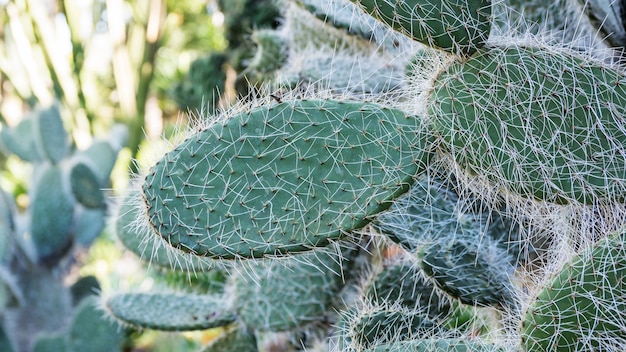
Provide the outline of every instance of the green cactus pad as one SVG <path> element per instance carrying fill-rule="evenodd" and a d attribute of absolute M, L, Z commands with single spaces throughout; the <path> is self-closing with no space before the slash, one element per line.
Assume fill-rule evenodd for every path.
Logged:
<path fill-rule="evenodd" d="M 362 94 L 383 93 L 401 89 L 404 83 L 401 70 L 385 62 L 380 61 L 376 62 L 371 57 L 365 60 L 361 57 L 345 55 L 334 53 L 326 55 L 319 50 L 315 53 L 306 53 L 299 61 L 297 75 L 299 82 L 306 81 L 318 86 L 338 92 L 354 94 Z"/>
<path fill-rule="evenodd" d="M 124 338 L 124 332 L 115 324 L 104 317 L 103 312 L 98 308 L 95 296 L 83 300 L 76 309 L 69 332 L 68 339 L 72 351 L 76 352 L 81 351 L 100 352 L 121 351 Z"/>
<path fill-rule="evenodd" d="M 82 162 L 77 162 L 72 165 L 69 174 L 71 189 L 74 196 L 79 203 L 88 208 L 102 208 L 104 205 L 104 195 L 100 187 L 100 180 L 97 174 L 86 164 Z"/>
<path fill-rule="evenodd" d="M 32 202 L 30 208 L 31 238 L 40 261 L 54 260 L 57 256 L 62 254 L 68 249 L 72 242 L 71 229 L 73 221 L 74 202 L 70 198 L 63 179 L 63 170 L 58 166 L 50 166 L 45 169 L 37 180 L 37 183 L 34 189 L 34 193 L 31 197 Z"/>
<path fill-rule="evenodd" d="M 95 276 L 90 275 L 79 278 L 75 283 L 70 286 L 70 290 L 72 298 L 72 303 L 75 307 L 84 299 L 98 294 L 101 290 L 100 284 Z"/>
<path fill-rule="evenodd" d="M 214 266 L 209 259 L 196 256 L 179 250 L 166 245 L 163 239 L 151 233 L 147 236 L 137 229 L 133 224 L 139 216 L 139 208 L 135 205 L 140 202 L 141 195 L 139 190 L 132 188 L 124 198 L 118 210 L 118 215 L 116 216 L 115 229 L 117 236 L 125 247 L 142 259 L 163 268 L 192 272 L 209 270 Z"/>
<path fill-rule="evenodd" d="M 113 146 L 108 141 L 102 140 L 96 140 L 86 149 L 77 153 L 78 157 L 88 159 L 85 162 L 93 171 L 97 175 L 100 185 L 104 186 L 107 182 L 116 162 L 117 157 L 117 153 Z"/>
<path fill-rule="evenodd" d="M 33 125 L 33 130 L 35 137 L 35 144 L 39 151 L 39 154 L 43 156 L 51 162 L 55 164 L 61 161 L 69 153 L 69 148 L 68 135 L 64 128 L 60 113 L 58 106 L 54 105 L 52 107 L 38 111 L 34 116 Z"/>
<path fill-rule="evenodd" d="M 384 309 L 375 311 L 359 313 L 353 316 L 354 312 L 346 312 L 340 319 L 338 326 L 341 331 L 340 340 L 340 344 L 341 350 L 351 350 L 362 351 L 373 347 L 379 344 L 390 343 L 394 341 L 399 341 L 412 339 L 420 337 L 424 338 L 446 330 L 442 327 L 437 325 L 431 321 L 419 311 Z"/>
<path fill-rule="evenodd" d="M 154 293 L 122 293 L 108 297 L 104 304 L 105 308 L 110 315 L 124 323 L 140 327 L 169 331 L 184 331 L 208 329 L 227 325 L 235 321 L 235 316 L 228 308 L 226 303 L 222 298 L 205 295 Z"/>
<path fill-rule="evenodd" d="M 149 219 L 154 230 L 173 246 L 203 256 L 227 258 L 252 257 L 308 250 L 326 245 L 330 241 L 344 236 L 345 232 L 365 226 L 373 215 L 389 207 L 393 199 L 407 190 L 415 175 L 421 172 L 430 154 L 425 150 L 431 141 L 419 118 L 372 103 L 329 100 L 297 100 L 260 107 L 234 116 L 222 123 L 218 123 L 190 137 L 156 163 L 145 178 L 143 189 Z"/>
<path fill-rule="evenodd" d="M 487 237 L 475 237 L 452 233 L 423 246 L 419 251 L 417 255 L 420 260 L 420 265 L 426 275 L 433 279 L 438 287 L 465 304 L 484 306 L 510 306 L 515 303 L 513 287 L 510 277 L 514 271 L 507 252 L 501 248 L 494 241 Z"/>
<path fill-rule="evenodd" d="M 424 44 L 458 54 L 471 54 L 484 45 L 488 37 L 491 27 L 491 0 L 406 0 L 400 1 L 378 0 L 350 0 L 362 6 L 369 14 L 403 34 Z"/>
<path fill-rule="evenodd" d="M 548 283 L 528 309 L 523 320 L 522 329 L 522 345 L 526 351 L 622 351 L 626 343 L 626 231 L 609 238 L 605 238 L 576 256 L 552 279 Z"/>
<path fill-rule="evenodd" d="M 444 297 L 437 294 L 437 290 L 433 284 L 424 278 L 419 267 L 411 263 L 399 263 L 386 268 L 374 278 L 373 282 L 365 289 L 365 295 L 375 304 L 382 305 L 388 302 L 392 302 L 413 310 L 417 309 L 425 312 L 432 319 L 445 317 L 450 312 L 451 306 L 451 302 Z"/>
<path fill-rule="evenodd" d="M 576 202 L 591 203 L 601 200 L 624 202 L 626 186 L 626 137 L 623 117 L 626 113 L 626 78 L 623 73 L 599 64 L 590 63 L 574 55 L 548 48 L 506 47 L 482 51 L 463 63 L 454 63 L 436 79 L 428 108 L 436 129 L 445 141 L 444 147 L 458 163 L 472 172 L 483 176 L 505 190 L 525 197 L 559 203 Z"/>
<path fill-rule="evenodd" d="M 450 339 L 424 339 L 405 341 L 379 346 L 366 351 L 368 352 L 505 352 L 506 349 L 493 344 L 476 340 L 452 338 Z"/>
<path fill-rule="evenodd" d="M 202 349 L 202 352 L 258 352 L 256 336 L 243 328 L 232 327 L 227 329 L 224 333 Z"/>
<path fill-rule="evenodd" d="M 327 310 L 332 300 L 337 294 L 343 285 L 341 262 L 339 254 L 324 250 L 318 250 L 279 260 L 244 261 L 235 279 L 235 303 L 239 316 L 246 324 L 260 331 L 283 331 L 293 329 L 322 318 Z"/>

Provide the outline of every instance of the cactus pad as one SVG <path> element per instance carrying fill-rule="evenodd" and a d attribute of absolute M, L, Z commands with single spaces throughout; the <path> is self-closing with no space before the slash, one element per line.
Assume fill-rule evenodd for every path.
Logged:
<path fill-rule="evenodd" d="M 574 55 L 554 50 L 525 47 L 504 47 L 480 52 L 465 62 L 453 64 L 437 78 L 430 98 L 429 111 L 450 152 L 459 164 L 508 190 L 524 197 L 560 203 L 575 201 L 586 203 L 603 200 L 624 202 L 626 196 L 626 140 L 624 116 L 626 112 L 626 78 L 623 72 L 586 61 Z"/>
<path fill-rule="evenodd" d="M 493 344 L 476 340 L 451 338 L 443 338 L 441 339 L 425 339 L 405 341 L 395 343 L 386 345 L 382 345 L 367 351 L 368 352 L 504 352 L 506 349 Z"/>
<path fill-rule="evenodd" d="M 489 237 L 480 237 L 452 233 L 424 246 L 419 250 L 420 265 L 426 275 L 432 278 L 439 288 L 466 304 L 482 306 L 492 305 L 501 306 L 509 306 L 515 303 L 513 287 L 510 278 L 513 272 L 508 253 Z"/>
<path fill-rule="evenodd" d="M 418 117 L 372 103 L 328 100 L 296 100 L 254 109 L 234 116 L 222 123 L 218 123 L 190 137 L 156 163 L 145 178 L 143 192 L 150 223 L 155 231 L 173 246 L 203 256 L 227 258 L 252 257 L 307 250 L 325 245 L 349 231 L 367 225 L 371 216 L 389 207 L 390 201 L 407 190 L 415 175 L 422 171 L 429 155 L 425 149 L 430 139 Z"/>
<path fill-rule="evenodd" d="M 370 15 L 392 27 L 396 30 L 424 44 L 458 54 L 471 54 L 483 45 L 489 34 L 491 26 L 491 0 L 455 0 L 451 1 L 433 0 L 407 0 L 401 1 L 379 0 L 350 0 L 361 5 Z"/>
<path fill-rule="evenodd" d="M 235 280 L 235 298 L 237 311 L 242 321 L 260 331 L 281 331 L 293 329 L 318 320 L 323 317 L 331 302 L 343 285 L 342 271 L 339 254 L 324 250 L 317 250 L 281 260 L 244 261 Z"/>
<path fill-rule="evenodd" d="M 595 245 L 572 259 L 543 289 L 527 311 L 522 326 L 523 348 L 528 351 L 621 351 L 626 345 L 626 231 L 615 236 L 601 240 Z"/>
<path fill-rule="evenodd" d="M 229 325 L 235 320 L 235 316 L 230 312 L 221 298 L 206 295 L 151 293 L 127 293 L 110 296 L 105 302 L 105 309 L 115 318 L 124 323 L 140 327 L 169 331 L 183 331 L 207 329 Z"/>
<path fill-rule="evenodd" d="M 213 266 L 208 259 L 199 257 L 167 246 L 161 238 L 151 233 L 147 236 L 151 236 L 154 238 L 148 238 L 133 224 L 140 215 L 140 209 L 135 205 L 141 196 L 139 190 L 131 188 L 128 193 L 124 198 L 118 210 L 118 214 L 116 218 L 115 227 L 116 234 L 124 246 L 143 260 L 159 266 L 159 267 L 182 271 L 204 271 L 208 270 Z"/>

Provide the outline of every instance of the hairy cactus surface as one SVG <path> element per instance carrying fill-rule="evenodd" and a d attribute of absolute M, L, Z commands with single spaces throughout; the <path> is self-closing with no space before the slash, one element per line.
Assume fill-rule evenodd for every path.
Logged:
<path fill-rule="evenodd" d="M 445 139 L 454 158 L 473 172 L 484 176 L 525 197 L 532 197 L 552 202 L 577 201 L 587 203 L 607 199 L 622 202 L 626 165 L 623 157 L 625 141 L 622 119 L 626 84 L 623 72 L 583 60 L 577 55 L 541 48 L 513 46 L 492 48 L 478 53 L 465 62 L 453 64 L 437 77 L 430 98 L 429 110 L 435 121 L 435 127 Z"/>
<path fill-rule="evenodd" d="M 391 1 L 385 0 L 351 0 L 361 6 L 374 17 L 415 40 L 431 46 L 459 54 L 470 54 L 482 46 L 488 37 L 491 25 L 490 17 L 491 13 L 491 1 L 487 0 L 452 1 L 428 0 Z"/>
<path fill-rule="evenodd" d="M 252 103 L 243 103 L 189 129 L 190 134 L 146 171 L 118 218 L 118 232 L 128 247 L 145 248 L 143 258 L 161 263 L 159 251 L 165 252 L 174 271 L 195 259 L 205 259 L 201 272 L 217 266 L 228 276 L 223 292 L 217 293 L 234 320 L 224 324 L 223 347 L 238 339 L 245 347 L 267 352 L 279 345 L 286 350 L 361 351 L 623 351 L 626 321 L 623 288 L 626 171 L 625 74 L 618 50 L 607 49 L 609 43 L 582 36 L 595 33 L 584 11 L 568 0 L 553 3 L 506 1 L 279 0 L 285 23 L 267 34 L 266 48 L 280 47 L 265 78 L 270 80 Z M 158 294 L 164 301 L 188 294 L 216 297 L 191 285 L 185 292 Z M 340 250 L 351 243 L 358 251 Z M 206 348 L 221 349 L 219 340 Z M 146 327 L 149 323 L 135 319 L 134 324 Z M 112 312 L 120 319 L 129 312 Z M 576 17 L 581 27 L 570 28 Z M 525 8 L 538 12 L 526 17 Z M 540 9 L 552 16 L 541 19 Z M 168 316 L 158 317 L 166 326 Z"/>
<path fill-rule="evenodd" d="M 429 139 L 423 131 L 420 118 L 375 104 L 343 101 L 295 100 L 240 113 L 189 138 L 158 162 L 146 176 L 143 191 L 151 225 L 158 234 L 175 247 L 203 256 L 224 258 L 261 256 L 308 249 L 327 245 L 330 240 L 340 238 L 344 232 L 362 227 L 369 221 L 369 216 L 382 211 L 391 205 L 389 201 L 405 191 L 412 182 L 412 177 L 425 163 L 430 155 L 424 147 Z"/>

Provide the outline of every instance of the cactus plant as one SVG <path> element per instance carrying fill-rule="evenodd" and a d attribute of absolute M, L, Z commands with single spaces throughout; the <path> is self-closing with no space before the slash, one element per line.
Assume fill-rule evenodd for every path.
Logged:
<path fill-rule="evenodd" d="M 58 106 L 48 108 L 37 109 L 15 127 L 2 126 L 1 141 L 7 155 L 14 155 L 33 165 L 32 181 L 28 186 L 29 203 L 25 209 L 18 209 L 12 196 L 0 189 L 1 258 L 0 262 L 1 284 L 4 297 L 0 309 L 0 324 L 15 351 L 42 350 L 51 346 L 65 345 L 65 350 L 84 350 L 86 345 L 91 350 L 119 350 L 122 338 L 121 331 L 102 318 L 91 297 L 98 286 L 96 282 L 78 281 L 74 287 L 66 283 L 76 250 L 88 247 L 104 227 L 107 208 L 104 193 L 112 166 L 97 169 L 92 165 L 102 165 L 107 158 L 113 164 L 118 148 L 104 140 L 95 148 L 83 151 L 74 150 L 65 131 Z M 88 334 L 86 327 L 94 328 Z"/>
<path fill-rule="evenodd" d="M 622 282 L 623 235 L 625 219 L 626 149 L 624 110 L 626 71 L 611 59 L 616 52 L 596 52 L 601 45 L 581 46 L 580 31 L 561 35 L 573 41 L 558 44 L 532 32 L 515 33 L 515 23 L 492 23 L 490 12 L 495 8 L 498 21 L 518 21 L 500 14 L 514 12 L 504 3 L 485 1 L 448 2 L 438 1 L 336 0 L 326 7 L 315 1 L 285 1 L 285 27 L 279 30 L 289 50 L 285 65 L 274 73 L 265 98 L 228 111 L 191 130 L 190 135 L 145 172 L 134 207 L 139 218 L 120 228 L 141 229 L 140 238 L 164 243 L 190 257 L 203 257 L 235 273 L 259 273 L 258 266 L 279 268 L 246 283 L 245 302 L 253 302 L 232 310 L 244 324 L 268 327 L 298 335 L 305 326 L 329 341 L 333 350 L 410 351 L 466 350 L 476 351 L 589 350 L 620 351 L 625 348 Z M 347 280 L 334 296 L 333 308 L 292 325 L 273 324 L 272 311 L 282 318 L 303 316 L 300 303 L 319 298 L 314 280 L 298 279 L 280 271 L 298 262 L 323 271 L 334 268 L 338 260 L 315 260 L 326 245 L 357 241 L 368 254 L 347 258 L 354 264 L 340 267 Z M 346 80 L 305 63 L 316 61 L 342 65 L 342 61 L 370 66 Z M 307 287 L 295 298 L 269 299 L 268 281 L 284 279 Z M 345 23 L 368 17 L 375 35 L 366 38 Z M 391 84 L 382 89 L 362 89 L 369 80 L 388 73 Z M 260 320 L 246 319 L 247 309 L 266 311 Z M 403 270 L 388 270 L 389 262 L 410 264 Z M 605 306 L 606 315 L 590 314 L 596 305 Z M 433 297 L 451 304 L 433 304 Z"/>

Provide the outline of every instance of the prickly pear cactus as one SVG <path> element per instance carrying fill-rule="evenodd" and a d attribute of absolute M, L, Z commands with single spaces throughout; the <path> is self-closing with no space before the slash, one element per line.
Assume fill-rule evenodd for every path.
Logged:
<path fill-rule="evenodd" d="M 341 238 L 344 232 L 366 226 L 370 216 L 390 207 L 392 199 L 406 190 L 431 154 L 424 148 L 430 138 L 424 131 L 420 118 L 372 103 L 326 100 L 294 100 L 239 113 L 190 137 L 154 165 L 147 175 L 142 189 L 150 223 L 156 233 L 176 248 L 202 256 L 223 258 L 252 257 L 300 251 L 327 245 L 332 240 Z"/>
<path fill-rule="evenodd" d="M 226 271 L 229 278 L 221 297 L 235 318 L 233 325 L 224 326 L 224 342 L 236 331 L 252 331 L 259 342 L 270 334 L 287 334 L 291 342 L 284 347 L 312 350 L 321 344 L 331 351 L 444 351 L 625 350 L 622 277 L 622 236 L 626 223 L 626 171 L 625 74 L 618 52 L 583 34 L 595 33 L 582 8 L 536 2 L 492 1 L 280 0 L 285 22 L 270 35 L 280 36 L 280 64 L 271 67 L 270 80 L 251 103 L 242 104 L 189 129 L 190 135 L 144 172 L 128 214 L 117 218 L 125 243 L 137 243 L 132 234 L 181 258 L 202 258 Z M 326 258 L 318 251 L 348 243 L 359 244 L 359 254 Z M 525 15 L 524 9 L 550 9 L 551 19 Z M 572 18 L 580 18 L 581 27 L 571 30 Z"/>

